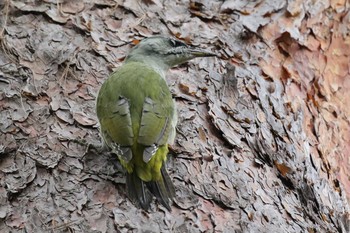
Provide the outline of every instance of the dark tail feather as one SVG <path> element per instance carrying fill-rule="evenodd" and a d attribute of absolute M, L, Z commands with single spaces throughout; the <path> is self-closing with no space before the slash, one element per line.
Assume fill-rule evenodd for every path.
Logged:
<path fill-rule="evenodd" d="M 175 195 L 175 190 L 172 182 L 166 170 L 165 165 L 163 165 L 161 169 L 162 179 L 158 181 L 154 181 L 148 182 L 146 183 L 147 187 L 150 191 L 157 199 L 160 203 L 170 211 L 171 211 L 171 209 L 170 205 Z"/>
<path fill-rule="evenodd" d="M 161 169 L 161 170 L 163 181 L 165 185 L 168 195 L 168 197 L 172 200 L 175 196 L 175 189 L 172 181 L 170 177 L 167 172 L 165 165 L 164 164 L 162 168 Z"/>
<path fill-rule="evenodd" d="M 127 173 L 127 178 L 126 182 L 127 186 L 127 193 L 129 197 L 132 201 L 140 206 L 144 209 L 147 210 L 149 207 L 153 197 L 152 194 L 156 197 L 159 202 L 171 212 L 171 208 L 170 206 L 171 202 L 175 195 L 175 190 L 172 182 L 166 170 L 165 165 L 163 165 L 161 169 L 162 179 L 158 181 L 154 181 L 146 182 L 142 181 L 137 175 L 136 173 L 130 173 L 132 174 Z"/>
<path fill-rule="evenodd" d="M 152 195 L 147 188 L 144 182 L 138 177 L 136 173 L 127 173 L 126 178 L 127 194 L 133 203 L 137 204 L 143 208 L 143 209 L 147 210 L 149 207 L 153 197 Z"/>

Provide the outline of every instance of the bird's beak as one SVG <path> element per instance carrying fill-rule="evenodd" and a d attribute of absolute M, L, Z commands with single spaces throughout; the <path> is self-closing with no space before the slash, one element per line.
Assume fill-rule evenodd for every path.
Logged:
<path fill-rule="evenodd" d="M 218 55 L 214 53 L 209 51 L 204 50 L 199 48 L 189 47 L 188 50 L 188 54 L 189 52 L 192 56 L 197 57 L 207 57 L 216 56 Z"/>

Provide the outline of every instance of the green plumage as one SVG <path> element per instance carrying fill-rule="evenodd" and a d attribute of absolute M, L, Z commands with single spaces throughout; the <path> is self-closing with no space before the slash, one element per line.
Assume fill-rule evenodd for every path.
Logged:
<path fill-rule="evenodd" d="M 175 120 L 175 107 L 171 94 L 165 80 L 156 72 L 148 66 L 139 62 L 130 62 L 125 64 L 112 74 L 102 86 L 97 99 L 97 115 L 100 121 L 102 135 L 106 143 L 110 148 L 114 149 L 114 142 L 123 147 L 131 147 L 132 158 L 129 162 L 122 158 L 124 157 L 119 155 L 121 163 L 127 171 L 128 175 L 127 182 L 128 194 L 131 199 L 143 205 L 147 208 L 152 197 L 148 192 L 152 192 L 157 197 L 161 203 L 166 203 L 165 206 L 169 207 L 169 200 L 173 198 L 174 194 L 174 190 L 170 179 L 163 177 L 167 176 L 164 164 L 168 152 L 167 143 L 169 137 L 173 134 L 175 129 L 172 124 Z M 156 143 L 159 148 L 147 163 L 143 161 L 143 153 L 145 149 Z M 122 98 L 128 102 L 129 112 L 125 109 L 121 109 L 117 103 Z M 148 187 L 144 182 L 150 182 L 155 184 Z"/>
<path fill-rule="evenodd" d="M 127 172 L 127 192 L 130 199 L 144 209 L 148 209 L 153 196 L 170 211 L 170 205 L 175 193 L 173 185 L 166 171 L 165 164 L 168 151 L 168 144 L 174 141 L 177 118 L 174 101 L 165 80 L 165 74 L 168 69 L 196 57 L 215 56 L 213 53 L 188 46 L 180 41 L 160 36 L 156 36 L 145 39 L 132 49 L 126 58 L 124 64 L 105 81 L 99 92 L 96 105 L 97 114 L 100 124 L 102 137 L 107 145 L 118 157 L 121 163 Z"/>

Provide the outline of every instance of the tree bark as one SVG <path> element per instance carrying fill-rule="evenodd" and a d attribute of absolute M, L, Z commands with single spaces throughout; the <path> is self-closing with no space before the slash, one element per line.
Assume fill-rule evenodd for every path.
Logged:
<path fill-rule="evenodd" d="M 164 1 L 154 0 L 36 1 L 7 0 L 1 2 L 0 31 L 0 232 L 256 232 L 349 232 L 350 160 L 350 74 L 350 9 L 348 1 L 236 1 Z M 175 184 L 177 197 L 170 213 L 155 201 L 148 212 L 136 208 L 126 197 L 124 172 L 120 166 L 115 155 L 92 148 L 101 144 L 95 110 L 95 97 L 102 83 L 121 63 L 133 44 L 145 37 L 158 34 L 176 37 L 192 45 L 210 49 L 218 53 L 218 58 L 197 59 L 169 71 L 167 80 L 176 101 L 179 119 L 176 141 L 171 147 L 168 162 L 171 177 Z"/>

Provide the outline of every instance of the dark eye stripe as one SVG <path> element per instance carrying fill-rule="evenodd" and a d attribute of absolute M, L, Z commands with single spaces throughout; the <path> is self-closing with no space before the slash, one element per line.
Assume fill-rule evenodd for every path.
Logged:
<path fill-rule="evenodd" d="M 171 43 L 174 47 L 185 47 L 188 46 L 184 43 L 178 40 L 170 39 Z"/>

